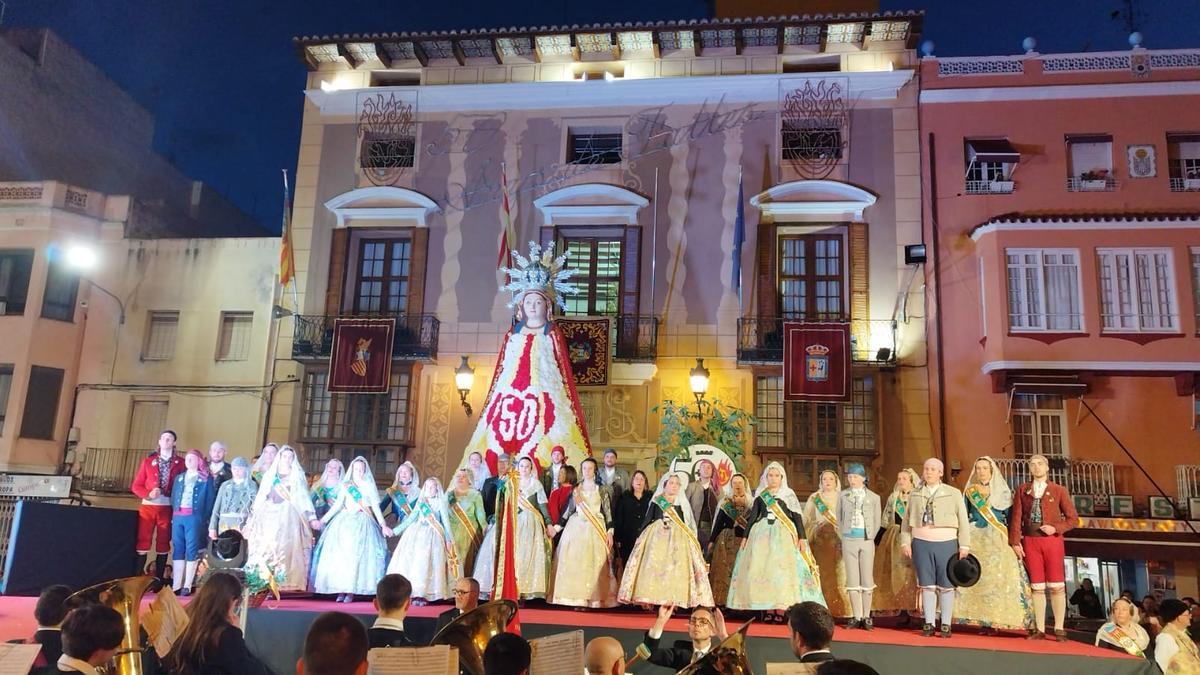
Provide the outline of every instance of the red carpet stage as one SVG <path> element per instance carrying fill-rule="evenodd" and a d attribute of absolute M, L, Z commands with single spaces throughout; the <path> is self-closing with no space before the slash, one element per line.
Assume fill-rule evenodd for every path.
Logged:
<path fill-rule="evenodd" d="M 834 650 L 839 655 L 868 663 L 883 674 L 918 673 L 925 675 L 974 673 L 1035 675 L 1040 673 L 1101 675 L 1110 674 L 1151 675 L 1157 671 L 1149 662 L 1077 642 L 1030 642 L 1019 636 L 980 637 L 964 628 L 950 640 L 923 637 L 916 631 L 878 627 L 872 632 L 837 629 Z M 368 601 L 345 605 L 323 600 L 286 600 L 251 611 L 246 638 L 250 648 L 281 675 L 293 673 L 307 627 L 318 613 L 333 610 L 348 611 L 369 624 L 374 610 Z M 629 655 L 641 640 L 643 632 L 654 620 L 649 613 L 638 611 L 578 612 L 530 605 L 519 613 L 525 637 L 536 637 L 582 628 L 586 639 L 610 634 L 621 641 Z M 753 625 L 750 630 L 749 651 L 756 673 L 766 673 L 765 662 L 792 661 L 786 625 Z M 0 641 L 30 636 L 36 628 L 32 616 L 35 598 L 0 597 Z M 415 639 L 430 638 L 436 616 L 451 605 L 441 604 L 414 608 L 405 624 Z M 665 639 L 686 639 L 686 618 L 676 618 L 670 622 Z M 643 663 L 632 668 L 635 673 L 663 673 L 667 670 Z M 564 675 L 579 675 L 573 670 L 564 670 Z M 737 621 L 730 619 L 731 630 Z"/>

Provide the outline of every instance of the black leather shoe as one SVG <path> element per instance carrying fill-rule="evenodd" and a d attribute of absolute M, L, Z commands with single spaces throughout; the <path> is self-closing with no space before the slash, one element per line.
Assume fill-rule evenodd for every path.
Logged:
<path fill-rule="evenodd" d="M 938 637 L 944 639 L 949 639 L 951 636 L 951 626 L 942 625 Z"/>
<path fill-rule="evenodd" d="M 934 635 L 935 630 L 933 625 L 928 623 L 924 623 L 922 631 L 922 635 L 925 637 L 930 637 Z"/>
<path fill-rule="evenodd" d="M 873 631 L 873 619 L 869 617 L 864 619 L 860 623 L 860 628 L 867 631 Z"/>
<path fill-rule="evenodd" d="M 846 625 L 847 629 L 856 629 L 860 627 L 859 620 L 852 618 L 848 620 Z"/>

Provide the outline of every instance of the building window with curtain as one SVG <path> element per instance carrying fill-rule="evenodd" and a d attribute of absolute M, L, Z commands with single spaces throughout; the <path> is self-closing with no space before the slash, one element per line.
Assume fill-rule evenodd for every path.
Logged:
<path fill-rule="evenodd" d="M 327 389 L 327 370 L 310 370 L 305 373 L 302 387 L 303 401 L 300 441 L 305 451 L 305 466 L 307 471 L 318 471 L 330 457 L 339 457 L 345 462 L 359 454 L 367 458 L 378 481 L 389 481 L 411 444 L 413 422 L 411 418 L 412 372 L 398 364 L 393 366 L 390 391 L 385 394 L 331 394 Z"/>
<path fill-rule="evenodd" d="M 1083 329 L 1080 288 L 1079 251 L 1070 249 L 1006 249 L 1007 285 L 1010 329 L 1015 332 L 1040 331 L 1062 331 L 1077 332 Z"/>
<path fill-rule="evenodd" d="M 876 378 L 873 374 L 852 377 L 852 396 L 850 401 L 842 403 L 802 402 L 783 402 L 781 376 L 758 376 L 755 381 L 755 415 L 760 419 L 760 426 L 756 432 L 756 449 L 825 454 L 875 455 L 877 451 L 877 411 Z"/>
<path fill-rule="evenodd" d="M 566 263 L 567 267 L 579 270 L 571 280 L 578 290 L 576 294 L 564 298 L 567 316 L 616 316 L 620 309 L 622 254 L 622 240 L 617 237 L 574 237 L 564 236 L 563 240 L 568 257 Z"/>
<path fill-rule="evenodd" d="M 1174 331 L 1178 329 L 1171 254 L 1170 249 L 1097 249 L 1099 273 L 1102 328 L 1107 331 L 1128 331 L 1137 332 Z"/>
<path fill-rule="evenodd" d="M 400 239 L 363 239 L 360 245 L 353 307 L 356 314 L 404 314 L 408 308 L 409 281 L 412 252 L 412 241 L 406 238 Z"/>
<path fill-rule="evenodd" d="M 780 315 L 785 320 L 832 320 L 844 317 L 844 296 L 845 253 L 843 238 L 839 235 L 787 235 L 779 238 L 778 254 Z"/>
<path fill-rule="evenodd" d="M 1112 145 L 1112 137 L 1108 135 L 1070 135 L 1066 138 L 1068 154 L 1069 174 L 1067 178 L 1069 191 L 1110 191 L 1115 189 L 1116 183 L 1113 174 Z"/>
<path fill-rule="evenodd" d="M 1059 395 L 1013 394 L 1010 414 L 1015 458 L 1026 459 L 1035 454 L 1042 454 L 1048 457 L 1064 457 L 1068 455 L 1068 446 L 1065 432 L 1066 422 L 1066 413 L 1064 399 Z"/>
<path fill-rule="evenodd" d="M 1200 191 L 1200 134 L 1167 134 L 1168 148 L 1168 164 L 1171 192 Z"/>

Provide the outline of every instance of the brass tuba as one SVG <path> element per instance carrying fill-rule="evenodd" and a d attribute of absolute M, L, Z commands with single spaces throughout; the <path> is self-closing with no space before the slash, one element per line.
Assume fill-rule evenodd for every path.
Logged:
<path fill-rule="evenodd" d="M 113 659 L 114 667 L 105 671 L 119 675 L 141 675 L 145 672 L 142 661 L 142 654 L 139 611 L 143 596 L 158 580 L 150 575 L 122 578 L 97 584 L 74 593 L 67 600 L 68 606 L 77 606 L 82 603 L 91 602 L 103 605 L 115 610 L 122 616 L 124 625 L 124 637 Z"/>
<path fill-rule="evenodd" d="M 746 634 L 752 619 L 744 624 L 735 632 L 721 642 L 714 648 L 694 663 L 677 672 L 679 675 L 754 675 L 746 650 Z"/>
<path fill-rule="evenodd" d="M 483 654 L 490 639 L 496 635 L 503 632 L 517 611 L 517 604 L 510 600 L 498 600 L 483 604 L 461 615 L 442 628 L 432 639 L 430 645 L 447 645 L 459 648 L 459 667 L 472 675 L 484 675 Z"/>

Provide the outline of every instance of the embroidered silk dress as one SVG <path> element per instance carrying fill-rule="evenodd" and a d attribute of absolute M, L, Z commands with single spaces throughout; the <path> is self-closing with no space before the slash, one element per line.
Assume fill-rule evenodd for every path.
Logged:
<path fill-rule="evenodd" d="M 902 522 L 907 510 L 907 496 L 895 489 L 884 504 L 881 522 L 885 529 L 877 548 L 874 564 L 874 576 L 876 583 L 872 603 L 875 614 L 896 613 L 916 609 L 917 584 L 915 570 L 910 559 L 903 554 L 899 539 Z M 912 472 L 913 485 L 916 486 L 916 473 Z"/>
<path fill-rule="evenodd" d="M 1011 490 L 990 458 L 980 458 L 992 463 L 992 478 L 990 482 L 990 495 L 986 496 L 975 481 L 975 471 L 969 477 L 963 492 L 967 507 L 969 520 L 973 526 L 970 537 L 971 553 L 979 559 L 981 567 L 981 579 L 973 586 L 956 589 L 954 623 L 993 628 L 1021 630 L 1034 627 L 1031 592 L 1026 570 L 1009 545 L 1008 522 L 1012 504 Z"/>
<path fill-rule="evenodd" d="M 757 610 L 783 610 L 798 602 L 811 601 L 826 605 L 820 585 L 813 571 L 811 555 L 798 548 L 797 543 L 804 545 L 805 529 L 800 504 L 794 492 L 786 484 L 786 478 L 774 495 L 766 487 L 766 473 L 774 467 L 787 477 L 781 465 L 772 461 L 765 470 L 752 507 L 746 516 L 748 537 L 746 546 L 739 551 L 736 558 L 726 606 L 732 609 Z"/>
<path fill-rule="evenodd" d="M 265 579 L 271 570 L 277 578 L 282 577 L 278 589 L 284 591 L 303 591 L 308 589 L 310 560 L 313 542 L 309 521 L 315 516 L 302 471 L 294 460 L 288 474 L 280 475 L 277 471 L 281 463 L 277 460 L 265 474 L 244 532 L 248 545 L 247 569 L 256 568 Z"/>
<path fill-rule="evenodd" d="M 549 589 L 551 558 L 551 543 L 545 532 L 549 519 L 546 496 L 541 482 L 535 476 L 519 482 L 521 493 L 519 497 L 515 546 L 517 587 L 520 599 L 545 598 Z"/>
<path fill-rule="evenodd" d="M 472 488 L 463 496 L 454 491 L 447 493 L 450 528 L 462 569 L 468 571 L 473 570 L 476 557 L 487 526 L 487 521 L 480 492 Z"/>
<path fill-rule="evenodd" d="M 399 535 L 400 539 L 387 568 L 387 573 L 398 573 L 407 578 L 412 585 L 412 597 L 430 601 L 453 599 L 453 586 L 460 573 L 456 550 L 450 527 L 450 517 L 439 485 L 437 498 L 428 498 L 423 495 L 405 518 L 394 529 L 394 534 Z"/>
<path fill-rule="evenodd" d="M 611 493 L 607 486 L 585 486 L 581 484 L 574 491 L 559 521 L 563 527 L 556 556 L 554 582 L 549 603 L 579 607 L 604 608 L 616 606 L 617 585 L 613 570 L 613 552 L 609 544 L 612 534 Z"/>
<path fill-rule="evenodd" d="M 643 528 L 634 545 L 627 562 L 618 593 L 618 602 L 657 605 L 673 604 L 679 607 L 713 606 L 714 602 L 706 564 L 696 535 L 692 512 L 682 487 L 673 502 L 664 494 L 661 485 L 652 499 Z"/>
<path fill-rule="evenodd" d="M 324 518 L 327 522 L 313 553 L 311 590 L 321 594 L 341 594 L 374 595 L 379 581 L 384 575 L 387 550 L 381 527 L 383 517 L 378 507 L 378 496 L 374 486 L 374 478 L 368 473 L 363 483 L 370 482 L 370 486 L 361 488 L 353 482 L 344 483 L 338 497 Z"/>
<path fill-rule="evenodd" d="M 846 574 L 843 559 L 842 544 L 836 520 L 837 499 L 842 487 L 839 480 L 836 491 L 832 495 L 814 492 L 806 502 L 803 516 L 813 556 L 819 569 L 819 577 L 822 590 L 827 606 L 834 617 L 850 617 L 851 608 L 846 590 Z"/>
<path fill-rule="evenodd" d="M 734 501 L 732 497 L 723 498 L 717 509 L 711 540 L 712 547 L 709 578 L 716 605 L 725 606 L 729 591 L 734 565 L 741 541 L 747 536 L 746 525 L 746 515 L 750 509 L 749 494 L 746 501 Z"/>

